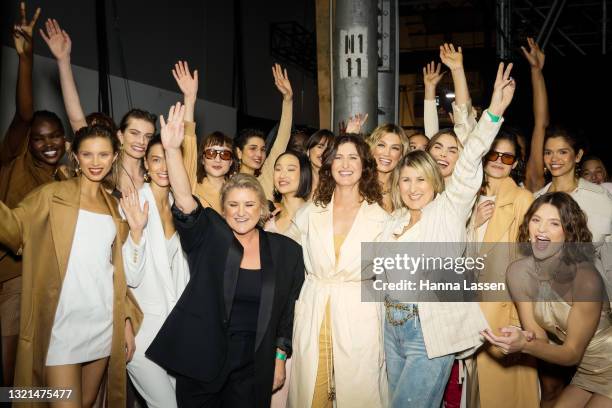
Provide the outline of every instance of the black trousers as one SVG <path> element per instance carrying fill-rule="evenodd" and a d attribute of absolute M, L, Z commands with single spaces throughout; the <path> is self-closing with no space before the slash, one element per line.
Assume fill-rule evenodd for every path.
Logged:
<path fill-rule="evenodd" d="M 204 382 L 180 375 L 176 376 L 176 391 L 178 408 L 246 408 L 255 407 L 255 380 L 254 357 L 254 335 L 235 334 L 231 336 L 228 346 L 228 353 L 225 365 L 218 377 L 211 382 Z"/>

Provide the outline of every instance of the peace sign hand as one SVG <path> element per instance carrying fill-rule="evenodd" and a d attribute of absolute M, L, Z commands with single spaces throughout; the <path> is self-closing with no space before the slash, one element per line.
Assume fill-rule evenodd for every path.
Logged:
<path fill-rule="evenodd" d="M 31 21 L 28 23 L 26 19 L 26 9 L 25 2 L 20 2 L 20 20 L 19 24 L 15 24 L 13 28 L 13 38 L 16 51 L 20 56 L 32 54 L 32 40 L 33 30 L 40 15 L 41 9 L 37 8 Z"/>

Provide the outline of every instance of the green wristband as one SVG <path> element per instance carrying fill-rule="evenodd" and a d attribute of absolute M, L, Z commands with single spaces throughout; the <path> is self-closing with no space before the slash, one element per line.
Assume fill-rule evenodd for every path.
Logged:
<path fill-rule="evenodd" d="M 288 356 L 284 353 L 282 353 L 278 351 L 276 353 L 276 359 L 284 361 L 286 361 L 287 357 Z"/>
<path fill-rule="evenodd" d="M 493 114 L 487 110 L 487 113 L 492 122 L 495 123 L 499 122 L 499 121 L 501 117 Z"/>

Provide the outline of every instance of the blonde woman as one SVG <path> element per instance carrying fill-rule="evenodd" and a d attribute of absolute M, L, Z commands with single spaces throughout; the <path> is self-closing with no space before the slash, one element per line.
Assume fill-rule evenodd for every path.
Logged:
<path fill-rule="evenodd" d="M 396 184 L 393 181 L 393 172 L 400 160 L 409 150 L 409 140 L 402 128 L 393 124 L 385 124 L 377 127 L 366 140 L 371 150 L 372 155 L 376 161 L 377 167 L 378 181 L 381 186 L 382 195 L 383 195 L 382 207 L 389 213 L 393 212 L 394 208 L 392 197 L 392 190 Z"/>
<path fill-rule="evenodd" d="M 398 168 L 399 189 L 396 198 L 398 208 L 403 208 L 387 226 L 381 238 L 382 242 L 412 242 L 417 243 L 442 242 L 459 243 L 465 241 L 465 227 L 482 178 L 482 158 L 487 151 L 501 125 L 501 117 L 512 100 L 515 84 L 509 76 L 512 64 L 505 70 L 502 62 L 499 67 L 490 106 L 466 142 L 465 149 L 459 159 L 446 190 L 442 173 L 429 155 L 420 151 L 409 152 Z M 386 302 L 385 339 L 385 350 L 389 383 L 390 407 L 431 407 L 440 405 L 456 354 L 471 352 L 482 343 L 478 332 L 488 326 L 477 304 L 473 303 L 448 303 L 434 302 L 402 303 L 390 293 Z M 448 247 L 458 253 L 448 254 L 442 250 L 437 256 L 461 256 L 457 246 Z M 393 281 L 398 281 L 402 276 L 395 276 Z"/>

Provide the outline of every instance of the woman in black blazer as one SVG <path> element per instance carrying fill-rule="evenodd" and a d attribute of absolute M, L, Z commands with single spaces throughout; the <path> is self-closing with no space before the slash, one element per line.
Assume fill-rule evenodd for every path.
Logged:
<path fill-rule="evenodd" d="M 177 403 L 179 407 L 269 407 L 272 391 L 282 386 L 285 378 L 285 359 L 291 352 L 294 303 L 298 297 L 304 278 L 302 251 L 299 245 L 284 236 L 263 231 L 262 226 L 267 214 L 265 194 L 255 177 L 243 174 L 236 175 L 226 183 L 221 192 L 221 201 L 224 218 L 209 208 L 205 208 L 192 196 L 180 149 L 183 137 L 183 107 L 178 104 L 170 109 L 167 125 L 160 117 L 162 126 L 161 135 L 166 154 L 166 162 L 175 200 L 172 211 L 176 228 L 189 261 L 191 279 L 178 302 L 146 353 L 149 358 L 176 376 Z"/>

